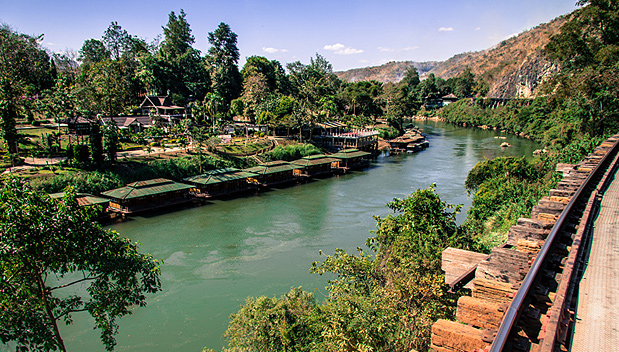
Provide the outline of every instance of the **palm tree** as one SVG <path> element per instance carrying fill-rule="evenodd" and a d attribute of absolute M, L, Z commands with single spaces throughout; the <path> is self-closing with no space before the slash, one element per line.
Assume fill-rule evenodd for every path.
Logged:
<path fill-rule="evenodd" d="M 204 103 L 207 115 L 211 116 L 213 128 L 213 135 L 215 132 L 215 118 L 222 108 L 224 104 L 224 100 L 222 96 L 217 92 L 213 93 L 209 93 L 205 96 Z"/>

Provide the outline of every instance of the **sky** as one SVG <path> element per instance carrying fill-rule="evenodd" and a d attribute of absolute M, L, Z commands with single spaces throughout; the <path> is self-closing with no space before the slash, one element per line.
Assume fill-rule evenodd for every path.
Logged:
<path fill-rule="evenodd" d="M 171 10 L 178 14 L 183 8 L 195 39 L 194 47 L 205 54 L 209 47 L 207 35 L 218 27 L 220 22 L 226 22 L 238 36 L 238 46 L 241 58 L 239 66 L 244 64 L 245 58 L 256 55 L 286 63 L 297 61 L 307 64 L 317 53 L 323 56 L 332 64 L 334 71 L 379 65 L 392 61 L 443 61 L 456 54 L 487 49 L 512 36 L 575 10 L 575 0 L 446 0 L 440 1 L 422 0 L 358 0 L 217 0 L 144 1 L 122 0 L 0 0 L 0 23 L 7 24 L 19 32 L 34 35 L 45 35 L 41 45 L 55 52 L 78 51 L 85 40 L 92 38 L 100 39 L 111 22 L 115 21 L 131 34 L 150 42 L 159 35 L 163 37 L 162 27 L 166 25 Z"/>

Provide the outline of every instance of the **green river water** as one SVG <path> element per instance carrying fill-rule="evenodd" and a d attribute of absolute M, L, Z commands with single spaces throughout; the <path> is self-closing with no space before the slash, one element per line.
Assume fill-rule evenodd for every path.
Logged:
<path fill-rule="evenodd" d="M 463 128 L 438 122 L 418 122 L 430 142 L 430 148 L 416 154 L 379 156 L 370 168 L 341 176 L 317 180 L 308 183 L 228 200 L 217 200 L 203 206 L 142 217 L 133 217 L 129 221 L 111 226 L 123 235 L 142 244 L 141 249 L 166 262 L 162 267 L 162 291 L 150 296 L 146 307 L 135 309 L 134 314 L 121 319 L 116 350 L 141 352 L 200 351 L 204 347 L 220 350 L 224 344 L 223 336 L 230 314 L 236 312 L 248 296 L 281 296 L 294 285 L 313 292 L 319 300 L 324 299 L 327 277 L 308 273 L 311 263 L 320 259 L 319 250 L 331 255 L 336 247 L 352 251 L 359 247 L 365 247 L 365 241 L 376 224 L 372 215 L 387 215 L 385 204 L 395 197 L 404 197 L 417 189 L 429 187 L 433 182 L 442 199 L 451 204 L 465 204 L 465 209 L 472 203 L 463 186 L 467 173 L 478 161 L 499 156 L 530 156 L 538 146 L 533 142 L 510 135 L 505 140 L 493 137 L 503 135 L 497 132 Z M 74 318 L 74 324 L 60 329 L 69 351 L 105 351 L 89 316 L 77 314 Z M 499 147 L 505 141 L 513 146 L 507 148 Z M 464 213 L 459 216 L 459 221 L 464 220 Z"/>

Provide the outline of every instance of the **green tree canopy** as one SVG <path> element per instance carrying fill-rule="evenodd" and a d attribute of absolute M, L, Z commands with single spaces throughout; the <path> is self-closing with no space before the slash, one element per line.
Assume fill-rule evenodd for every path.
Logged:
<path fill-rule="evenodd" d="M 100 62 L 104 60 L 110 59 L 111 55 L 105 46 L 102 41 L 95 39 L 87 39 L 84 43 L 79 51 L 79 59 L 82 63 L 87 64 L 92 64 Z"/>
<path fill-rule="evenodd" d="M 223 97 L 227 107 L 232 100 L 237 98 L 241 91 L 241 76 L 237 66 L 240 54 L 237 45 L 237 34 L 233 32 L 228 24 L 222 22 L 215 31 L 208 33 L 208 40 L 211 45 L 208 51 L 209 56 L 208 61 L 210 65 L 212 84 L 212 89 Z"/>
<path fill-rule="evenodd" d="M 186 19 L 186 14 L 182 8 L 180 13 L 177 17 L 174 11 L 170 12 L 167 25 L 163 29 L 165 37 L 160 49 L 162 56 L 173 59 L 185 53 L 192 48 L 195 41 L 195 39 L 191 32 L 190 26 Z"/>
<path fill-rule="evenodd" d="M 35 37 L 15 32 L 7 25 L 1 23 L 0 28 L 0 133 L 8 151 L 12 154 L 17 151 L 17 133 L 15 127 L 16 120 L 23 109 L 26 100 L 21 98 L 34 95 L 53 85 L 49 55 L 39 46 L 43 36 Z"/>
<path fill-rule="evenodd" d="M 267 298 L 249 299 L 239 312 L 233 315 L 226 336 L 228 340 L 228 351 L 398 351 L 427 350 L 430 342 L 430 327 L 436 319 L 452 317 L 455 312 L 456 296 L 447 292 L 441 267 L 441 252 L 447 246 L 467 248 L 472 242 L 456 223 L 456 215 L 460 208 L 444 203 L 432 188 L 417 191 L 403 199 L 395 199 L 387 205 L 393 213 L 383 218 L 377 217 L 376 235 L 367 240 L 374 255 L 366 254 L 360 249 L 358 254 L 350 254 L 338 248 L 319 263 L 314 263 L 311 270 L 315 273 L 335 275 L 328 285 L 329 297 L 324 303 L 316 304 L 312 295 L 295 288 L 280 298 Z"/>
<path fill-rule="evenodd" d="M 107 350 L 112 350 L 115 344 L 114 336 L 118 331 L 117 319 L 131 313 L 130 307 L 146 305 L 146 293 L 154 293 L 160 289 L 159 263 L 150 256 L 138 252 L 136 245 L 113 231 L 105 230 L 93 220 L 94 209 L 79 207 L 70 188 L 61 202 L 33 191 L 29 185 L 16 178 L 10 178 L 4 182 L 0 190 L 0 295 L 0 339 L 4 344 L 13 340 L 19 350 L 66 350 L 57 325 L 61 322 L 70 323 L 75 312 L 87 312 L 93 317 L 95 325 L 101 332 L 101 339 Z"/>
<path fill-rule="evenodd" d="M 121 55 L 131 47 L 131 37 L 126 30 L 122 29 L 122 27 L 115 21 L 110 23 L 110 25 L 103 34 L 102 41 L 106 49 L 111 55 L 112 59 L 116 60 L 120 59 Z"/>

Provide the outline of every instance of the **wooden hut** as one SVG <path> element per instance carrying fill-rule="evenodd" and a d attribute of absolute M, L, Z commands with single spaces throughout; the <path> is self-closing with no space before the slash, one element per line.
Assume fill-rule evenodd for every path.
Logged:
<path fill-rule="evenodd" d="M 206 172 L 200 175 L 183 179 L 187 182 L 192 185 L 191 191 L 192 195 L 203 198 L 208 198 L 212 197 L 229 195 L 253 189 L 256 189 L 257 185 L 248 179 L 254 179 L 258 176 L 256 173 L 234 168 L 226 168 Z"/>
<path fill-rule="evenodd" d="M 334 169 L 338 169 L 340 159 L 330 157 L 323 154 L 307 156 L 291 162 L 296 168 L 293 172 L 294 175 L 298 177 L 310 177 L 328 175 L 332 174 Z"/>
<path fill-rule="evenodd" d="M 330 157 L 334 158 L 339 159 L 339 168 L 345 172 L 351 169 L 360 169 L 369 166 L 369 158 L 372 154 L 368 152 L 362 151 L 355 149 L 344 149 L 337 153 L 330 155 Z"/>
<path fill-rule="evenodd" d="M 91 125 L 96 122 L 89 119 L 79 116 L 74 117 L 70 117 L 61 121 L 61 123 L 67 124 L 68 134 L 72 135 L 81 136 L 85 136 L 90 135 L 91 129 Z"/>
<path fill-rule="evenodd" d="M 254 173 L 257 175 L 255 178 L 257 184 L 267 187 L 285 183 L 293 182 L 297 179 L 293 174 L 293 170 L 298 169 L 298 166 L 285 161 L 279 160 L 265 163 L 251 168 L 244 169 L 245 171 Z"/>
<path fill-rule="evenodd" d="M 155 209 L 188 202 L 192 200 L 188 195 L 191 186 L 173 181 L 168 179 L 159 178 L 155 179 L 135 182 L 131 183 L 124 187 L 111 190 L 102 193 L 103 196 L 110 198 L 109 210 L 125 214 L 136 213 Z"/>

